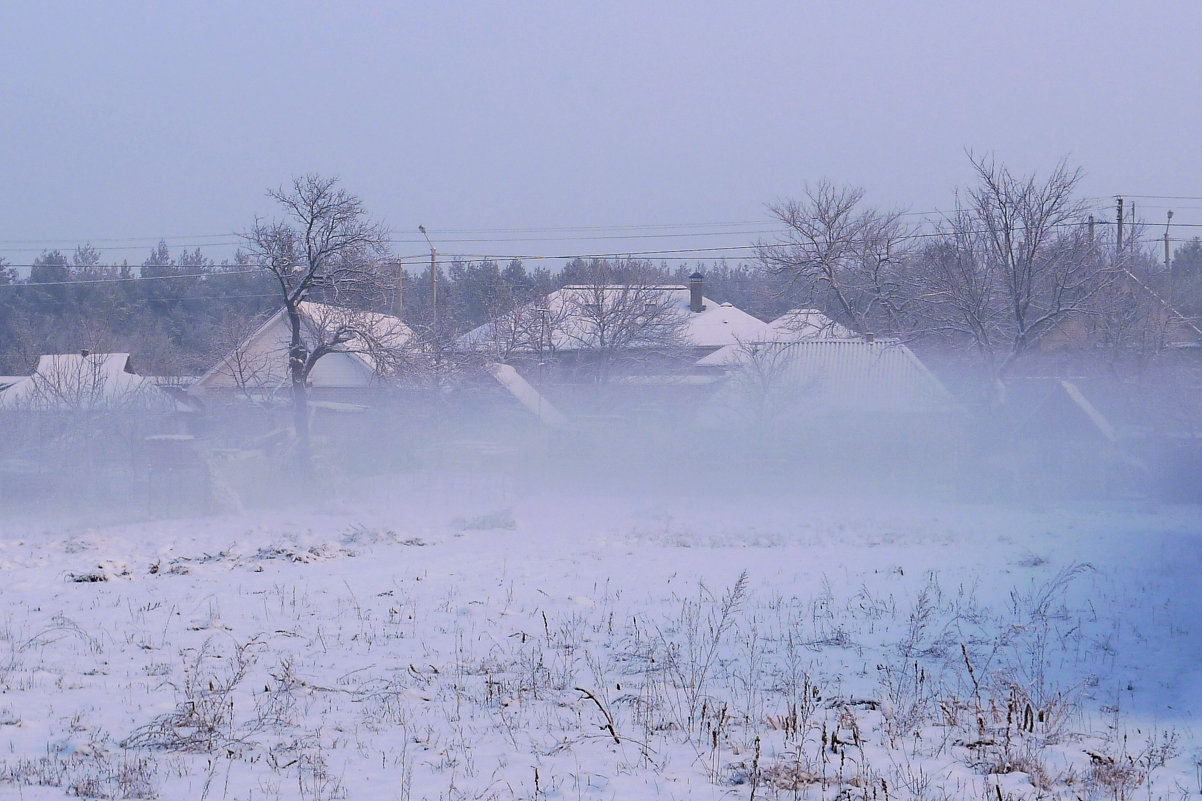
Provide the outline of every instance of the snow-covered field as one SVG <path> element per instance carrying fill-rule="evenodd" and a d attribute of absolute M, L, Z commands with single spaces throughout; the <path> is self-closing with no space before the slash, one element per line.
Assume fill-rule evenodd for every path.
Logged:
<path fill-rule="evenodd" d="M 97 524 L 66 519 L 0 521 L 0 797 L 38 800 L 68 796 L 237 799 L 1048 798 L 1191 798 L 1201 792 L 1202 518 L 1196 508 L 1014 509 L 792 498 L 776 493 L 713 494 L 520 489 L 518 480 L 444 473 L 397 476 L 362 484 L 309 512 L 258 511 L 227 517 Z"/>

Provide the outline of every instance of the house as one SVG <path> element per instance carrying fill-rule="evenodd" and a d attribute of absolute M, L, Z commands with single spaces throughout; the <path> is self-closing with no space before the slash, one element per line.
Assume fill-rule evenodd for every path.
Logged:
<path fill-rule="evenodd" d="M 809 337 L 798 341 L 746 343 L 733 349 L 722 349 L 698 361 L 698 367 L 716 372 L 719 384 L 697 411 L 695 421 L 733 462 L 745 459 L 748 470 L 761 471 L 768 465 L 776 472 L 792 475 L 814 488 L 824 481 L 846 488 L 849 482 L 881 481 L 896 489 L 904 483 L 946 485 L 962 438 L 965 415 L 943 385 L 905 345 L 894 339 Z"/>
<path fill-rule="evenodd" d="M 174 433 L 178 425 L 175 402 L 148 378 L 135 373 L 129 353 L 92 353 L 85 351 L 74 354 L 41 355 L 33 374 L 19 379 L 0 392 L 0 498 L 12 503 L 59 498 L 73 502 L 121 498 L 129 502 L 135 483 L 145 475 L 141 446 L 148 436 Z"/>
<path fill-rule="evenodd" d="M 1168 500 L 1197 502 L 1202 496 L 1202 375 L 1198 370 L 1178 365 L 1165 365 L 1142 374 L 1139 380 L 1125 380 L 1105 375 L 1072 378 L 1012 378 L 1005 383 L 1002 403 L 989 415 L 995 442 L 1002 442 L 1017 466 L 1015 484 L 1036 483 L 1043 489 L 1051 482 L 1077 492 L 1113 496 L 1118 492 L 1146 492 Z"/>
<path fill-rule="evenodd" d="M 41 355 L 34 373 L 13 382 L 0 392 L 0 409 L 11 411 L 63 412 L 82 412 L 148 410 L 170 411 L 175 407 L 172 401 L 151 379 L 135 374 L 129 353 L 93 353 L 83 351 L 77 354 Z"/>
<path fill-rule="evenodd" d="M 736 341 L 726 345 L 698 360 L 697 365 L 705 372 L 712 372 L 713 368 L 738 367 L 749 349 L 769 343 L 789 343 L 815 339 L 854 340 L 859 338 L 852 330 L 834 321 L 817 309 L 792 309 L 768 323 L 752 337 L 738 337 Z"/>
<path fill-rule="evenodd" d="M 767 340 L 786 342 L 817 338 L 840 339 L 849 339 L 857 336 L 854 331 L 834 321 L 817 309 L 791 309 L 767 324 L 771 333 Z"/>
<path fill-rule="evenodd" d="M 616 349 L 630 351 L 655 350 L 670 346 L 687 349 L 696 358 L 737 342 L 770 336 L 768 324 L 728 303 L 717 303 L 703 295 L 703 275 L 694 272 L 688 285 L 599 284 L 569 285 L 551 293 L 538 303 L 529 303 L 464 334 L 457 343 L 465 349 L 482 350 L 502 361 L 520 354 L 575 353 Z"/>
<path fill-rule="evenodd" d="M 957 406 L 948 391 L 905 345 L 894 339 L 838 338 L 811 338 L 790 342 L 757 342 L 717 351 L 697 361 L 700 368 L 722 368 L 726 373 L 723 385 L 707 405 L 703 416 L 711 421 L 734 425 L 765 416 L 801 423 L 864 415 L 925 414 Z"/>
<path fill-rule="evenodd" d="M 384 351 L 405 349 L 414 341 L 413 332 L 396 316 L 355 310 L 309 301 L 299 303 L 304 340 L 307 348 L 327 347 L 331 350 L 317 360 L 308 377 L 309 386 L 320 394 L 342 395 L 375 387 L 386 370 Z M 292 328 L 282 308 L 245 337 L 189 388 L 188 393 L 199 398 L 238 394 L 257 401 L 271 400 L 287 390 L 291 380 L 288 359 Z"/>
<path fill-rule="evenodd" d="M 728 303 L 717 303 L 703 295 L 703 275 L 694 272 L 687 286 L 603 283 L 567 285 L 537 302 L 525 304 L 463 335 L 457 342 L 462 349 L 483 353 L 489 366 L 486 372 L 523 406 L 548 426 L 563 427 L 569 419 L 581 423 L 615 420 L 652 414 L 697 394 L 689 371 L 695 359 L 742 340 L 768 336 L 768 324 Z"/>

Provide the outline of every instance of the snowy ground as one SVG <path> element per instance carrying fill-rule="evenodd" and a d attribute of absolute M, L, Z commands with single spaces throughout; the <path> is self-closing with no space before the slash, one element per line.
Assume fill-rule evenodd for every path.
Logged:
<path fill-rule="evenodd" d="M 69 796 L 241 799 L 1030 798 L 1190 798 L 1201 793 L 1202 714 L 1202 517 L 1195 508 L 1005 509 L 786 499 L 779 494 L 689 497 L 682 493 L 526 492 L 498 477 L 424 474 L 376 480 L 311 513 L 258 511 L 233 517 L 92 525 L 25 520 L 0 524 L 0 798 L 42 799 Z"/>

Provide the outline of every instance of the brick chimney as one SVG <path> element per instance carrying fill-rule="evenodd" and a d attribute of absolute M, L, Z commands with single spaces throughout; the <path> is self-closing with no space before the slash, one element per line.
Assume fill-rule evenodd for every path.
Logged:
<path fill-rule="evenodd" d="M 690 311 L 695 313 L 703 311 L 705 307 L 702 294 L 704 277 L 700 272 L 695 272 L 689 276 L 690 306 Z"/>

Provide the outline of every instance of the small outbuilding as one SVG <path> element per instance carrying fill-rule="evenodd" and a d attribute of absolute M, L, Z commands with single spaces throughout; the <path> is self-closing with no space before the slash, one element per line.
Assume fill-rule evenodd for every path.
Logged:
<path fill-rule="evenodd" d="M 77 354 L 42 355 L 33 373 L 14 382 L 0 393 L 0 409 L 12 411 L 60 412 L 149 410 L 171 411 L 174 407 L 172 400 L 160 390 L 153 380 L 135 373 L 129 353 L 93 353 L 83 351 Z"/>

